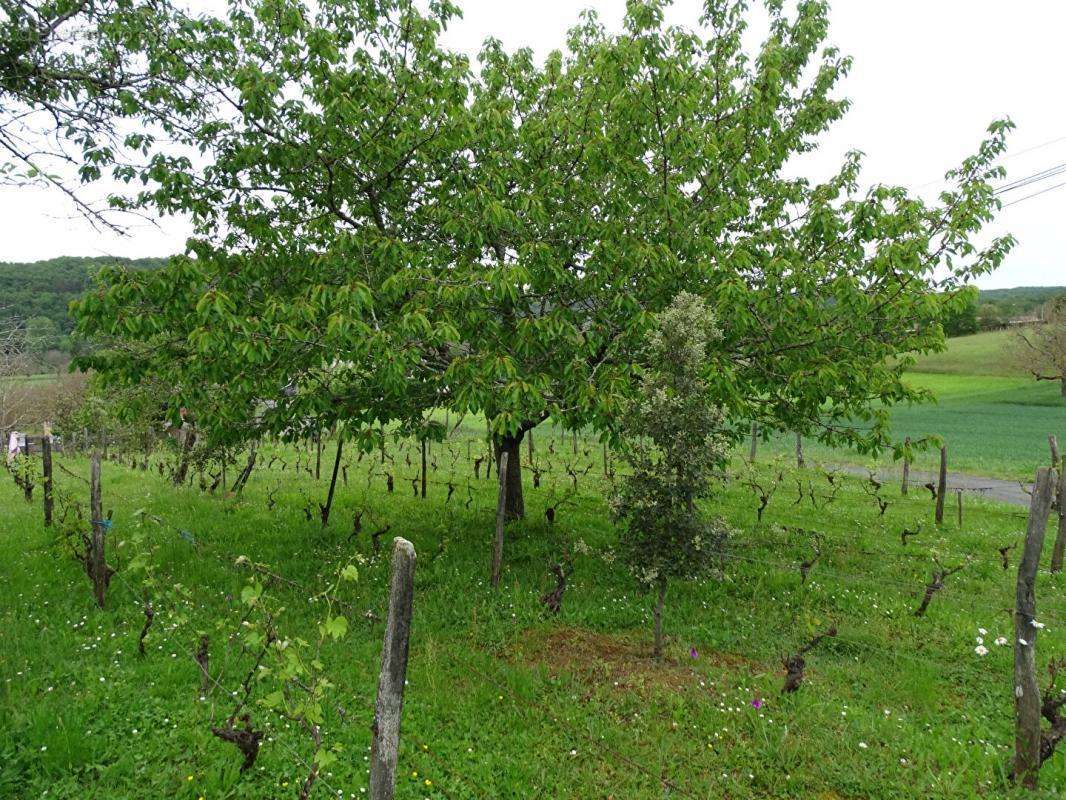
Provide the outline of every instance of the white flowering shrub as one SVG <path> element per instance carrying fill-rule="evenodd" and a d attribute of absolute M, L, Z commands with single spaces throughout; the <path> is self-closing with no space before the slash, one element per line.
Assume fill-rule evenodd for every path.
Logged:
<path fill-rule="evenodd" d="M 720 410 L 712 403 L 706 379 L 708 349 L 721 338 L 713 316 L 699 297 L 682 292 L 658 317 L 645 347 L 641 398 L 626 409 L 621 427 L 623 459 L 628 466 L 611 499 L 612 516 L 622 529 L 618 552 L 640 584 L 657 592 L 655 611 L 655 655 L 662 655 L 662 611 L 669 579 L 694 579 L 714 566 L 727 530 L 724 522 L 704 516 L 696 502 L 710 495 L 721 479 L 727 455 Z"/>

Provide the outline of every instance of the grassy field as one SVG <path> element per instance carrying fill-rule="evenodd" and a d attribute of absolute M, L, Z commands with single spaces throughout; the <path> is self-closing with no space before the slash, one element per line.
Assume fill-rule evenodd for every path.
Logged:
<path fill-rule="evenodd" d="M 268 734 L 254 769 L 241 776 L 239 753 L 209 732 L 227 716 L 253 654 L 240 646 L 247 570 L 234 565 L 241 554 L 281 575 L 264 590 L 287 609 L 277 622 L 282 637 L 310 636 L 318 615 L 313 598 L 335 568 L 360 553 L 367 561 L 344 593 L 351 610 L 348 634 L 321 654 L 334 686 L 324 704 L 323 738 L 339 752 L 314 788 L 313 797 L 363 797 L 387 580 L 386 558 L 374 555 L 368 534 L 387 525 L 413 542 L 419 554 L 398 798 L 794 798 L 1013 797 L 1005 778 L 1012 742 L 1012 651 L 993 640 L 1011 636 L 1014 570 L 1003 570 L 997 548 L 1019 541 L 1023 512 L 974 499 L 960 530 L 953 521 L 937 531 L 928 500 L 883 491 L 889 505 L 884 517 L 861 481 L 845 478 L 836 494 L 820 473 L 788 473 L 759 523 L 751 490 L 735 479 L 713 506 L 736 528 L 715 579 L 672 586 L 667 605 L 668 658 L 660 664 L 650 658 L 650 604 L 610 555 L 616 534 L 607 519 L 600 450 L 586 442 L 576 459 L 562 441 L 537 439 L 541 487 L 527 490 L 528 519 L 508 526 L 503 583 L 495 592 L 486 581 L 495 502 L 493 482 L 473 479 L 466 441 L 432 449 L 429 498 L 414 497 L 417 456 L 409 442 L 392 446 L 388 463 L 348 456 L 331 527 L 324 530 L 302 510 L 323 497 L 326 485 L 295 469 L 293 453 L 256 472 L 239 500 L 172 486 L 155 472 L 105 464 L 104 508 L 113 510 L 110 560 L 118 569 L 106 611 L 96 611 L 82 567 L 58 552 L 40 514 L 6 478 L 0 485 L 0 676 L 0 796 L 16 798 L 295 798 L 313 748 L 305 735 L 260 705 L 264 692 L 253 682 L 251 719 Z M 1042 573 L 1038 591 L 1041 663 L 1066 645 L 1066 577 Z M 143 602 L 132 567 L 138 547 L 151 550 L 163 587 L 144 657 L 137 654 Z M 808 656 L 807 680 L 796 694 L 782 695 L 782 657 L 831 624 L 839 630 Z M 552 584 L 547 568 L 566 550 L 573 551 L 575 570 L 558 618 L 546 613 L 538 598 Z M 972 560 L 935 596 L 925 617 L 913 616 L 936 555 L 948 567 Z M 201 700 L 199 670 L 191 656 L 202 632 L 210 636 L 211 673 L 218 684 Z M 1066 757 L 1060 755 L 1042 771 L 1043 797 L 1054 797 L 1066 779 Z M 87 494 L 86 484 L 62 471 L 57 480 L 66 493 Z M 803 584 L 797 566 L 814 555 L 815 533 L 822 553 Z M 83 477 L 84 460 L 65 457 L 64 468 Z M 545 521 L 544 508 L 560 503 L 554 526 Z M 902 545 L 900 531 L 921 525 L 921 532 Z M 394 473 L 396 493 L 386 492 L 384 471 Z M 353 518 L 361 511 L 363 530 L 353 534 Z M 567 464 L 580 476 L 574 494 Z M 974 652 L 980 636 L 990 652 Z"/>
<path fill-rule="evenodd" d="M 1061 398 L 1058 385 L 1019 377 L 918 373 L 910 373 L 907 378 L 913 385 L 931 390 L 938 397 L 935 403 L 895 407 L 892 412 L 892 434 L 898 441 L 909 435 L 913 440 L 941 436 L 948 446 L 950 469 L 984 476 L 1031 481 L 1037 467 L 1047 465 L 1049 457 L 1047 436 L 1052 433 L 1066 441 L 1066 399 Z M 874 458 L 808 441 L 805 445 L 806 456 L 821 462 L 887 466 L 892 464 L 890 454 Z M 768 456 L 791 456 L 794 450 L 794 436 L 777 436 L 763 452 Z M 936 445 L 916 457 L 915 468 L 930 471 L 937 469 L 939 454 Z"/>
<path fill-rule="evenodd" d="M 1034 381 L 1022 365 L 1008 359 L 1012 332 L 998 331 L 949 340 L 946 352 L 923 357 L 906 378 L 912 385 L 932 391 L 937 402 L 895 407 L 891 413 L 893 437 L 898 441 L 909 435 L 914 441 L 940 436 L 948 446 L 950 469 L 983 476 L 1031 482 L 1036 469 L 1049 463 L 1048 434 L 1054 434 L 1066 441 L 1066 402 L 1057 383 Z M 886 467 L 894 465 L 889 454 L 874 458 L 808 441 L 805 445 L 805 454 L 818 462 Z M 795 437 L 784 435 L 775 437 L 762 452 L 768 457 L 793 457 Z M 934 472 L 939 462 L 938 444 L 916 457 L 915 468 Z"/>
<path fill-rule="evenodd" d="M 943 352 L 920 356 L 914 368 L 915 372 L 998 376 L 1031 377 L 1022 359 L 1022 351 L 1017 348 L 1016 332 L 1012 330 L 1000 330 L 949 339 L 947 348 Z"/>

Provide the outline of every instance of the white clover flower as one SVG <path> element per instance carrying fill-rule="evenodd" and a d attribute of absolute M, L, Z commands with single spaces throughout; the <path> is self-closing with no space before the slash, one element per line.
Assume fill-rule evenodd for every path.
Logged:
<path fill-rule="evenodd" d="M 979 628 L 978 631 L 981 636 L 983 636 L 987 635 L 987 630 L 983 628 Z"/>
<path fill-rule="evenodd" d="M 1007 645 L 1008 641 L 1005 637 L 1000 636 L 994 640 L 994 644 L 998 646 L 1003 646 Z"/>
<path fill-rule="evenodd" d="M 984 656 L 988 654 L 988 649 L 982 644 L 975 647 L 975 653 L 980 656 Z"/>
<path fill-rule="evenodd" d="M 1045 624 L 1039 622 L 1035 619 L 1031 619 L 1030 623 L 1033 627 L 1039 630 L 1045 628 Z"/>
<path fill-rule="evenodd" d="M 1022 638 L 1018 638 L 1018 643 L 1023 646 L 1028 646 L 1028 642 Z"/>

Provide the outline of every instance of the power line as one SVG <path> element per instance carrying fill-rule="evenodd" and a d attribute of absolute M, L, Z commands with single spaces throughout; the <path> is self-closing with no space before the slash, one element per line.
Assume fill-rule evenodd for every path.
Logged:
<path fill-rule="evenodd" d="M 1024 149 L 1010 153 L 998 159 L 999 162 L 1007 161 L 1016 157 L 1045 148 L 1054 144 L 1066 141 L 1066 136 L 1061 136 Z M 938 184 L 947 182 L 946 177 L 941 177 L 912 188 L 915 190 L 926 188 Z"/>
<path fill-rule="evenodd" d="M 1059 188 L 1066 186 L 1066 181 L 1052 186 L 1010 202 L 1003 205 L 1002 208 L 1006 208 L 1039 196 Z"/>
<path fill-rule="evenodd" d="M 1044 169 L 1032 174 L 1014 180 L 1000 186 L 992 192 L 997 195 L 1004 194 L 1008 192 L 1016 190 L 1061 174 L 1066 171 L 1066 161 Z"/>

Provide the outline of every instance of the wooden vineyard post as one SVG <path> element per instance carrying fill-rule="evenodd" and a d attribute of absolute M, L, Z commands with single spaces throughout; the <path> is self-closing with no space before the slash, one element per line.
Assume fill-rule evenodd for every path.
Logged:
<path fill-rule="evenodd" d="M 1061 572 L 1063 567 L 1064 551 L 1066 551 L 1066 471 L 1059 469 L 1055 491 L 1057 500 L 1058 518 L 1057 531 L 1052 553 L 1050 567 L 1051 572 Z"/>
<path fill-rule="evenodd" d="M 494 588 L 499 585 L 502 561 L 507 494 L 507 473 L 509 452 L 501 449 L 499 464 L 499 486 L 495 533 L 491 569 L 491 584 Z"/>
<path fill-rule="evenodd" d="M 531 429 L 526 433 L 527 441 L 529 462 L 532 466 L 534 459 L 534 453 L 535 453 L 533 437 L 533 430 Z"/>
<path fill-rule="evenodd" d="M 52 452 L 52 438 L 50 432 L 46 427 L 42 440 L 43 502 L 43 513 L 45 526 L 51 526 L 53 514 L 53 475 Z"/>
<path fill-rule="evenodd" d="M 909 436 L 905 438 L 904 447 L 903 469 L 901 489 L 901 494 L 905 496 L 908 494 L 910 469 L 910 447 L 911 441 Z"/>
<path fill-rule="evenodd" d="M 752 421 L 751 426 L 751 430 L 749 456 L 749 463 L 754 463 L 756 459 L 758 435 L 758 422 Z"/>
<path fill-rule="evenodd" d="M 90 560 L 91 576 L 94 589 L 94 596 L 98 607 L 103 608 L 105 604 L 107 583 L 107 568 L 105 554 L 106 526 L 103 517 L 101 490 L 101 454 L 99 450 L 94 450 L 91 459 L 90 486 L 90 509 L 92 530 Z"/>
<path fill-rule="evenodd" d="M 413 544 L 397 536 L 393 543 L 392 570 L 388 613 L 384 638 L 372 736 L 369 794 L 371 800 L 391 800 L 394 796 L 403 701 L 409 649 L 416 557 Z"/>
<path fill-rule="evenodd" d="M 940 460 L 938 485 L 936 502 L 935 521 L 937 525 L 943 524 L 945 499 L 947 488 L 947 444 L 941 446 L 940 451 Z"/>
<path fill-rule="evenodd" d="M 796 442 L 795 446 L 797 467 L 801 469 L 805 467 L 805 460 L 803 452 L 802 439 L 802 435 L 799 433 L 796 434 Z"/>
<path fill-rule="evenodd" d="M 1050 562 L 1050 571 L 1053 573 L 1062 572 L 1064 552 L 1066 548 L 1066 476 L 1063 469 L 1063 462 L 1059 450 L 1056 436 L 1052 434 L 1048 437 L 1051 451 L 1052 469 L 1057 470 L 1057 480 L 1055 484 L 1053 506 L 1057 511 L 1058 525 Z"/>
<path fill-rule="evenodd" d="M 959 487 L 956 491 L 957 495 L 957 523 L 959 528 L 961 529 L 963 525 L 963 489 Z"/>
<path fill-rule="evenodd" d="M 1016 718 L 1014 779 L 1030 790 L 1037 787 L 1040 764 L 1040 742 L 1041 698 L 1036 676 L 1035 649 L 1038 631 L 1036 620 L 1035 584 L 1052 500 L 1055 472 L 1046 468 L 1038 469 L 1031 499 L 1024 549 L 1018 568 L 1014 617 L 1014 678 Z"/>

